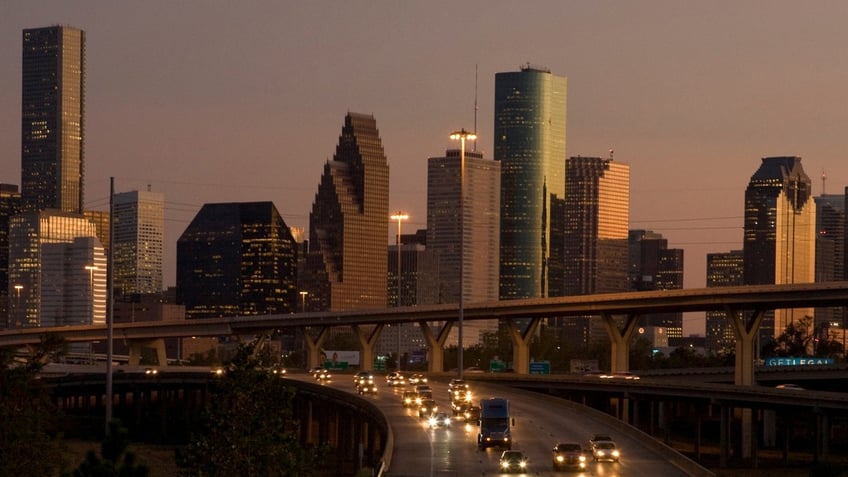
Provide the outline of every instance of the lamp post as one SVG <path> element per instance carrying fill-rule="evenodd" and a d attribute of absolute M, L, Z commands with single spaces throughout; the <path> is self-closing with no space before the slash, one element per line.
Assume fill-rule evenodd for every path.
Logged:
<path fill-rule="evenodd" d="M 401 211 L 399 211 L 389 217 L 392 220 L 397 220 L 397 235 L 396 239 L 397 253 L 397 268 L 396 272 L 397 280 L 397 295 L 396 306 L 398 307 L 402 306 L 402 265 L 401 242 L 401 224 L 403 220 L 409 220 L 409 215 Z M 399 372 L 401 368 L 400 364 L 401 342 L 401 323 L 396 324 L 397 330 L 397 368 Z"/>
<path fill-rule="evenodd" d="M 301 297 L 301 301 L 302 307 L 301 312 L 305 312 L 305 304 L 308 293 L 307 291 L 300 291 L 299 293 Z"/>
<path fill-rule="evenodd" d="M 451 133 L 450 139 L 455 140 L 459 140 L 461 145 L 460 154 L 460 189 L 459 212 L 459 232 L 460 236 L 459 251 L 459 291 L 458 314 L 458 341 L 457 354 L 458 376 L 461 380 L 464 374 L 463 357 L 463 336 L 464 292 L 464 220 L 465 206 L 464 201 L 465 197 L 464 190 L 465 145 L 467 140 L 477 140 L 476 133 L 467 131 L 463 129 Z"/>
<path fill-rule="evenodd" d="M 20 303 L 21 293 L 24 285 L 16 284 L 14 286 L 16 293 L 16 303 L 14 312 L 14 316 L 17 318 L 16 325 L 19 328 L 21 324 L 20 317 Z M 10 324 L 11 326 L 11 319 Z"/>

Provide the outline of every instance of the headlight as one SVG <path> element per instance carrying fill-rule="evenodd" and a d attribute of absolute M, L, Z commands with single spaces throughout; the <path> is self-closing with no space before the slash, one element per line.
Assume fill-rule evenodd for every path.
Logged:
<path fill-rule="evenodd" d="M 581 463 L 586 461 L 586 456 L 584 455 L 580 455 L 579 458 L 579 460 Z"/>
<path fill-rule="evenodd" d="M 525 468 L 527 464 L 526 461 L 521 461 L 519 464 L 519 465 L 521 468 Z"/>
<path fill-rule="evenodd" d="M 507 468 L 509 467 L 509 463 L 507 461 L 504 461 L 500 463 L 502 468 Z"/>
<path fill-rule="evenodd" d="M 557 455 L 556 458 L 557 461 L 560 462 L 564 461 L 564 457 L 561 455 Z"/>
<path fill-rule="evenodd" d="M 430 426 L 435 426 L 437 422 L 438 421 L 434 418 L 430 418 L 429 421 Z"/>
<path fill-rule="evenodd" d="M 616 450 L 612 452 L 612 456 L 617 457 L 619 457 L 619 451 Z"/>

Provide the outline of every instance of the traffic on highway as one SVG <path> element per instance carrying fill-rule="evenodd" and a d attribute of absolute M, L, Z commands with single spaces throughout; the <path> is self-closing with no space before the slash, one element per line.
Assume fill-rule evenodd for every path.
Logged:
<path fill-rule="evenodd" d="M 335 375 L 330 379 L 322 378 L 320 372 L 312 374 L 322 384 L 351 392 L 373 401 L 387 417 L 394 433 L 393 457 L 385 476 L 400 475 L 589 475 L 610 477 L 643 475 L 688 476 L 644 443 L 644 435 L 625 433 L 587 413 L 578 412 L 550 397 L 485 383 L 453 379 L 428 379 L 427 375 L 395 372 L 379 374 L 365 370 L 352 375 Z"/>

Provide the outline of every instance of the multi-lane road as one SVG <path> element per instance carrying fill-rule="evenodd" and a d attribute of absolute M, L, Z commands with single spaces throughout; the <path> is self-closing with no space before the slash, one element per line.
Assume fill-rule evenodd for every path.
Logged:
<path fill-rule="evenodd" d="M 471 382 L 474 399 L 496 396 L 509 399 L 511 414 L 515 420 L 513 449 L 522 450 L 529 458 L 529 467 L 525 475 L 543 476 L 564 475 L 619 477 L 649 476 L 680 477 L 689 475 L 671 463 L 650 444 L 644 435 L 621 431 L 619 427 L 598 419 L 591 410 L 582 411 L 553 398 L 494 385 Z M 417 409 L 405 409 L 400 398 L 403 387 L 388 387 L 382 375 L 375 375 L 379 388 L 377 395 L 364 397 L 373 401 L 386 415 L 392 428 L 395 440 L 392 460 L 386 476 L 399 477 L 471 476 L 476 475 L 500 475 L 498 460 L 501 451 L 497 449 L 478 450 L 476 445 L 477 427 L 456 422 L 447 429 L 430 429 L 425 419 L 419 419 Z M 557 441 L 576 441 L 588 448 L 588 438 L 595 433 L 607 433 L 615 439 L 622 455 L 619 463 L 589 461 L 586 472 L 554 472 L 552 465 L 552 448 Z M 441 410 L 450 411 L 447 384 L 442 382 L 430 382 L 434 397 Z M 351 375 L 337 375 L 329 386 L 357 393 Z M 310 379 L 306 374 L 302 379 Z"/>

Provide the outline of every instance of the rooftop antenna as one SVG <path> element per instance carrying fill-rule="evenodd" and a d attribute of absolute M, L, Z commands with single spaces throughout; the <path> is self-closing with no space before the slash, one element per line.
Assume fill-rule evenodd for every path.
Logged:
<path fill-rule="evenodd" d="M 609 156 L 609 160 L 613 160 L 614 158 L 614 152 L 613 148 L 610 148 L 608 152 Z"/>
<path fill-rule="evenodd" d="M 475 135 L 477 130 L 477 121 L 478 103 L 477 99 L 478 85 L 478 66 L 479 65 L 475 64 L 475 84 L 474 107 L 474 129 Z M 472 151 L 476 153 L 476 140 L 475 138 Z"/>
<path fill-rule="evenodd" d="M 826 171 L 822 171 L 821 177 L 822 183 L 822 196 L 826 195 L 826 187 L 825 189 L 826 183 Z"/>

